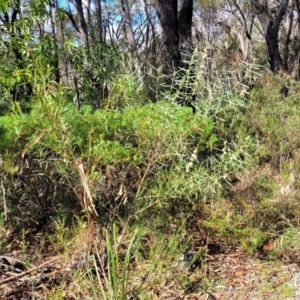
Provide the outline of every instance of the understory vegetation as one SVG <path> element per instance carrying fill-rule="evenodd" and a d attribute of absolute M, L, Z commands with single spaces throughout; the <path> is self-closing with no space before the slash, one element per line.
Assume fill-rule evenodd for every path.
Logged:
<path fill-rule="evenodd" d="M 214 253 L 226 253 L 240 249 L 267 261 L 296 256 L 299 249 L 298 233 L 300 216 L 299 203 L 299 155 L 300 139 L 298 131 L 300 105 L 298 98 L 299 83 L 289 77 L 275 76 L 255 65 L 241 65 L 242 78 L 237 78 L 226 73 L 215 73 L 212 83 L 205 78 L 205 56 L 199 54 L 184 76 L 170 78 L 168 86 L 163 85 L 165 80 L 148 80 L 156 92 L 156 101 L 151 100 L 145 84 L 136 72 L 113 74 L 110 91 L 101 108 L 95 108 L 87 93 L 86 101 L 78 107 L 72 103 L 73 90 L 51 81 L 51 71 L 41 65 L 39 78 L 29 67 L 25 78 L 35 91 L 33 97 L 26 104 L 16 101 L 4 110 L 0 119 L 1 179 L 1 253 L 16 251 L 22 261 L 38 263 L 44 256 L 55 256 L 71 271 L 72 281 L 64 281 L 43 293 L 46 299 L 132 299 L 163 299 L 161 286 L 173 281 L 175 291 L 183 295 L 195 292 L 206 295 L 214 292 L 217 282 L 206 268 L 207 259 Z M 194 95 L 195 114 L 190 107 L 178 104 L 177 100 L 189 97 L 188 92 Z M 288 95 L 281 93 L 283 86 L 289 89 Z"/>
<path fill-rule="evenodd" d="M 300 125 L 299 76 L 300 41 L 299 37 L 300 1 L 234 0 L 158 0 L 154 1 L 46 0 L 0 0 L 0 298 L 4 300 L 29 299 L 162 300 L 215 299 L 290 299 L 299 292 L 300 269 L 299 242 L 300 216 Z M 294 285 L 287 283 L 295 274 L 299 277 Z"/>

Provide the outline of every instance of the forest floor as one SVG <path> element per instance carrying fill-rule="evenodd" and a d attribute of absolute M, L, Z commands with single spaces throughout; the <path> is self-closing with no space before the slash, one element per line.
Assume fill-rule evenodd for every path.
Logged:
<path fill-rule="evenodd" d="M 79 230 L 50 225 L 44 232 L 31 235 L 29 231 L 18 237 L 0 227 L 0 242 L 6 236 L 7 241 L 2 243 L 0 249 L 0 299 L 7 300 L 43 299 L 124 300 L 249 300 L 300 300 L 300 259 L 298 231 L 299 224 L 294 224 L 288 238 L 295 242 L 288 247 L 284 243 L 284 236 L 276 233 L 276 228 L 281 228 L 283 215 L 272 221 L 274 233 L 259 246 L 255 245 L 251 250 L 251 240 L 255 241 L 259 236 L 257 231 L 245 231 L 245 221 L 261 215 L 263 221 L 272 211 L 269 206 L 267 212 L 262 213 L 255 209 L 250 190 L 244 190 L 237 195 L 233 206 L 232 199 L 217 203 L 214 209 L 209 203 L 208 208 L 213 217 L 209 219 L 206 215 L 205 206 L 187 219 L 183 232 L 178 234 L 176 224 L 169 224 L 170 228 L 153 226 L 153 220 L 149 220 L 146 232 L 142 230 L 140 236 L 136 238 L 136 247 L 130 254 L 128 269 L 128 276 L 124 277 L 124 272 L 129 245 L 134 231 L 140 231 L 137 227 L 116 232 L 116 239 L 110 242 L 116 245 L 116 256 L 110 254 L 111 261 L 118 260 L 115 277 L 109 275 L 109 269 L 113 266 L 108 264 L 109 251 L 108 240 L 103 237 L 103 229 L 98 223 L 90 227 L 81 226 Z M 280 208 L 298 210 L 298 199 L 280 198 Z M 238 199 L 246 199 L 241 202 L 244 218 L 232 223 L 231 208 L 237 209 Z M 248 246 L 243 248 L 243 239 L 248 242 Z M 113 281 L 114 294 L 110 291 Z M 120 292 L 125 286 L 125 294 Z M 52 231 L 52 236 L 47 234 Z M 220 212 L 216 211 L 219 206 Z"/>
<path fill-rule="evenodd" d="M 261 253 L 256 255 L 246 252 L 239 248 L 233 249 L 224 254 L 219 251 L 220 247 L 216 244 L 210 246 L 203 261 L 198 264 L 196 259 L 192 268 L 189 264 L 185 265 L 182 261 L 174 261 L 172 269 L 169 262 L 162 262 L 162 269 L 166 271 L 160 274 L 146 271 L 146 265 L 152 262 L 145 261 L 140 263 L 136 262 L 132 264 L 128 281 L 128 292 L 127 299 L 141 299 L 190 300 L 194 299 L 205 300 L 210 299 L 227 300 L 261 300 L 265 299 L 272 300 L 295 300 L 300 299 L 300 269 L 297 254 L 287 253 L 277 255 L 277 259 L 269 260 L 266 254 L 273 245 L 265 245 Z M 86 294 L 78 286 L 78 278 L 83 278 L 86 273 L 77 269 L 75 277 L 71 264 L 75 257 L 55 256 L 44 255 L 37 257 L 33 255 L 26 258 L 30 260 L 23 262 L 21 252 L 15 251 L 0 256 L 0 299 L 12 300 L 21 299 L 103 299 L 100 297 Z M 143 292 L 147 291 L 147 298 L 135 293 L 144 284 Z"/>

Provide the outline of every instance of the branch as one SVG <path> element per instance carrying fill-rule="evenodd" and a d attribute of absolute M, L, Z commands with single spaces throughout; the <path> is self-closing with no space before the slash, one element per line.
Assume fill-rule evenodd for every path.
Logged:
<path fill-rule="evenodd" d="M 249 32 L 250 30 L 250 36 L 251 36 L 254 23 L 255 18 L 255 14 L 253 14 L 251 18 L 250 28 Z"/>
<path fill-rule="evenodd" d="M 288 6 L 289 0 L 285 0 L 283 1 L 282 1 L 280 5 L 279 10 L 276 15 L 277 15 L 276 19 L 275 20 L 275 26 L 278 27 L 279 27 L 280 24 L 286 11 Z"/>
<path fill-rule="evenodd" d="M 0 182 L 2 193 L 3 203 L 3 207 L 5 219 L 6 222 L 8 220 L 7 215 L 7 209 L 6 196 L 4 184 L 4 174 L 2 166 L 3 166 L 3 159 L 1 153 L 0 155 L 0 178 L 1 176 L 0 180 L 1 184 Z"/>
<path fill-rule="evenodd" d="M 241 16 L 243 20 L 244 25 L 246 32 L 246 37 L 250 40 L 251 40 L 251 36 L 248 30 L 247 26 L 247 22 L 245 16 L 236 0 L 233 0 L 233 3 L 237 9 Z"/>
<path fill-rule="evenodd" d="M 89 214 L 92 213 L 97 217 L 98 217 L 98 214 L 95 207 L 91 193 L 89 187 L 88 183 L 87 178 L 84 171 L 82 160 L 81 158 L 80 158 L 76 160 L 76 165 L 77 165 L 80 176 L 81 177 L 84 188 L 84 190 L 89 200 L 90 204 L 85 206 L 86 212 L 87 213 Z"/>
<path fill-rule="evenodd" d="M 36 267 L 30 269 L 26 271 L 16 275 L 10 277 L 0 281 L 0 285 L 1 285 L 12 280 L 20 278 L 46 265 L 59 259 L 58 258 L 58 257 L 55 258 L 50 260 Z"/>
<path fill-rule="evenodd" d="M 80 33 L 80 31 L 75 21 L 72 13 L 64 9 L 60 8 L 69 18 L 75 30 L 79 33 Z"/>

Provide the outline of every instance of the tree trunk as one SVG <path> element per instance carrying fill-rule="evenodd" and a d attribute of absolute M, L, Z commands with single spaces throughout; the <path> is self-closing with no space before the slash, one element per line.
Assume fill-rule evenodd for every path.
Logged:
<path fill-rule="evenodd" d="M 274 73 L 276 73 L 281 69 L 283 65 L 281 56 L 279 51 L 278 34 L 278 29 L 276 25 L 275 25 L 273 21 L 270 21 L 266 34 L 266 40 L 268 52 L 268 58 L 271 69 Z"/>
<path fill-rule="evenodd" d="M 283 68 L 283 63 L 281 55 L 279 50 L 279 46 L 278 37 L 280 25 L 283 19 L 283 17 L 286 12 L 288 6 L 289 0 L 281 0 L 280 4 L 276 10 L 274 17 L 270 15 L 268 7 L 268 0 L 252 0 L 252 2 L 255 7 L 257 11 L 257 16 L 265 34 L 265 38 L 267 46 L 268 54 L 268 58 L 271 69 L 274 73 L 276 73 Z"/>
<path fill-rule="evenodd" d="M 168 74 L 173 74 L 174 68 L 178 67 L 180 62 L 179 41 L 178 27 L 177 4 L 177 0 L 158 0 L 156 10 L 161 27 L 162 31 L 161 33 L 162 53 L 162 58 L 164 62 L 163 73 Z"/>
<path fill-rule="evenodd" d="M 145 35 L 146 35 L 145 45 L 146 49 L 146 61 L 148 61 L 149 57 L 150 49 L 151 51 L 153 47 L 151 47 L 152 42 L 155 40 L 155 27 L 151 19 L 150 11 L 151 9 L 151 4 L 147 2 L 149 1 L 147 0 L 143 0 L 143 1 L 145 8 L 145 13 L 147 20 L 147 24 L 146 31 Z"/>
<path fill-rule="evenodd" d="M 83 2 L 85 2 L 86 11 L 86 15 L 87 23 L 86 21 L 87 28 L 91 29 L 90 30 L 89 35 L 90 33 L 90 40 L 94 42 L 95 40 L 95 33 L 94 29 L 92 25 L 93 21 L 92 23 L 91 8 L 91 0 L 87 0 Z"/>
<path fill-rule="evenodd" d="M 82 4 L 82 0 L 76 0 L 76 7 L 78 15 L 79 24 L 78 28 L 79 27 L 80 34 L 84 45 L 87 50 L 89 50 L 89 42 L 87 30 L 86 24 L 84 16 L 83 8 Z"/>
<path fill-rule="evenodd" d="M 99 41 L 101 43 L 103 42 L 103 38 L 102 21 L 102 13 L 101 0 L 95 0 L 96 16 L 97 21 L 97 25 Z"/>
<path fill-rule="evenodd" d="M 132 23 L 131 19 L 129 6 L 128 1 L 129 0 L 121 0 L 122 4 L 123 17 L 125 33 L 126 40 L 127 40 L 132 49 L 135 49 L 137 45 L 135 40 L 132 27 Z"/>
<path fill-rule="evenodd" d="M 283 56 L 282 54 L 283 60 L 283 69 L 287 71 L 289 70 L 289 58 L 290 50 L 291 36 L 293 27 L 294 19 L 294 14 L 293 12 L 294 8 L 293 6 L 292 10 L 289 15 L 289 19 L 287 31 L 283 29 Z M 294 7 L 294 4 L 293 5 Z"/>
<path fill-rule="evenodd" d="M 300 2 L 299 0 L 295 0 L 294 2 L 296 11 L 297 12 L 296 17 L 297 15 L 296 21 L 297 27 L 296 25 L 297 35 L 298 36 L 295 40 L 295 43 L 293 49 L 294 54 L 291 61 L 292 62 L 294 66 L 294 70 L 293 74 L 295 78 L 295 79 L 300 80 Z"/>
<path fill-rule="evenodd" d="M 193 89 L 193 85 L 195 78 L 194 66 L 190 62 L 193 49 L 192 38 L 192 27 L 193 5 L 193 0 L 181 0 L 179 12 L 178 11 L 178 4 L 177 0 L 157 0 L 157 6 L 156 11 L 161 27 L 162 58 L 164 63 L 162 70 L 164 74 L 171 75 L 175 69 L 176 73 L 175 84 L 172 86 L 174 91 L 174 98 L 176 102 L 182 105 L 188 106 L 192 108 L 194 113 L 196 109 L 195 102 L 195 97 Z"/>
<path fill-rule="evenodd" d="M 57 21 L 55 17 L 55 13 L 53 10 L 53 8 L 50 1 L 49 0 L 49 5 L 51 20 L 52 33 L 54 40 L 54 67 L 55 79 L 56 83 L 59 83 L 60 81 L 59 60 L 58 49 L 59 42 L 58 44 L 57 30 L 58 31 Z M 55 6 L 54 4 L 54 8 L 55 10 Z"/>
<path fill-rule="evenodd" d="M 71 83 L 69 77 L 69 63 L 67 57 L 62 58 L 64 59 L 59 60 L 59 70 L 61 66 L 61 77 L 63 82 L 69 86 L 70 86 Z M 59 47 L 64 47 L 65 41 L 64 27 L 61 18 L 57 17 L 55 19 L 56 24 L 57 40 Z M 60 8 L 59 7 L 58 0 L 54 0 L 54 4 L 56 12 L 57 10 L 58 12 Z"/>
<path fill-rule="evenodd" d="M 179 51 L 181 55 L 181 58 L 188 61 L 193 51 L 192 34 L 192 27 L 193 5 L 193 0 L 182 0 L 180 7 L 178 18 L 178 22 L 179 42 Z"/>

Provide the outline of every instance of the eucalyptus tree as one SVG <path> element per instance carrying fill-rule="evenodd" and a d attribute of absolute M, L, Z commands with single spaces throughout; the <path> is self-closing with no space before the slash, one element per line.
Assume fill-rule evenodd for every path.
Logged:
<path fill-rule="evenodd" d="M 282 69 L 287 69 L 287 65 L 283 63 L 282 57 L 279 48 L 279 32 L 281 25 L 283 21 L 288 8 L 289 0 L 283 0 L 278 3 L 270 11 L 269 6 L 269 1 L 265 0 L 252 0 L 252 3 L 255 8 L 257 17 L 261 25 L 266 42 L 268 53 L 268 59 L 270 64 L 271 70 L 275 73 Z"/>
<path fill-rule="evenodd" d="M 122 6 L 123 17 L 124 23 L 124 28 L 126 40 L 127 40 L 132 49 L 135 49 L 137 45 L 135 39 L 133 30 L 132 25 L 130 10 L 128 0 L 121 0 Z"/>
<path fill-rule="evenodd" d="M 160 23 L 161 29 L 162 56 L 164 63 L 164 72 L 168 74 L 172 73 L 173 69 L 178 67 L 180 63 L 182 54 L 185 56 L 191 53 L 192 49 L 192 24 L 193 4 L 193 0 L 182 0 L 179 5 L 178 0 L 157 0 L 156 11 Z"/>
<path fill-rule="evenodd" d="M 34 96 L 38 96 L 39 92 L 35 87 L 38 80 L 52 80 L 58 83 L 60 79 L 58 71 L 58 53 L 56 37 L 56 30 L 53 21 L 53 15 L 47 1 L 43 0 L 37 1 L 15 0 L 6 1 L 2 0 L 0 3 L 0 31 L 1 37 L 0 41 L 1 57 L 2 61 L 0 65 L 1 74 L 0 81 L 0 90 L 2 102 L 17 101 L 26 106 L 30 99 Z M 47 79 L 42 75 L 47 68 L 49 71 L 49 75 Z"/>
<path fill-rule="evenodd" d="M 287 72 L 292 74 L 299 80 L 299 72 L 300 44 L 299 40 L 300 26 L 300 9 L 299 0 L 253 0 L 249 1 L 239 0 L 227 0 L 231 7 L 230 13 L 234 15 L 244 27 L 246 33 L 246 37 L 254 43 L 256 38 L 259 34 L 263 37 L 266 51 L 266 58 L 269 64 L 271 70 L 275 73 L 279 71 Z"/>
<path fill-rule="evenodd" d="M 75 0 L 75 4 L 77 12 L 78 22 L 78 27 L 81 38 L 86 49 L 89 50 L 89 40 L 86 22 L 83 9 L 83 5 L 82 0 Z"/>

